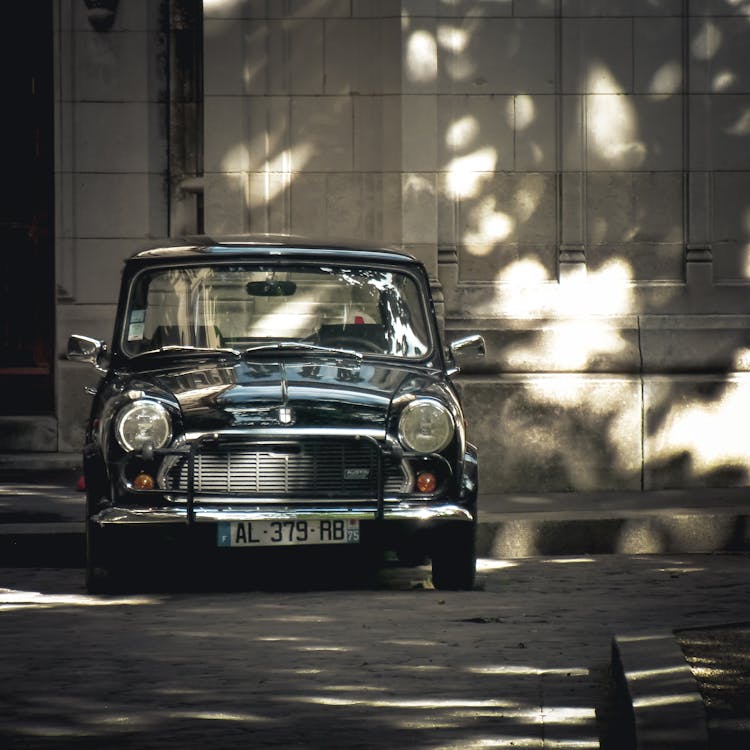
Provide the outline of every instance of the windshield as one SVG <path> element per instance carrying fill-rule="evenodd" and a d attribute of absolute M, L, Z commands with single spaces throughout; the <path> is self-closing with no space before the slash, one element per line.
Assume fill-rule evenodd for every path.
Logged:
<path fill-rule="evenodd" d="M 378 268 L 296 265 L 218 264 L 214 266 L 197 266 L 144 271 L 135 278 L 131 289 L 123 334 L 123 350 L 129 357 L 166 347 L 189 347 L 259 352 L 290 347 L 297 341 L 312 353 L 319 347 L 420 359 L 429 353 L 430 341 L 423 302 L 416 280 L 408 273 Z"/>

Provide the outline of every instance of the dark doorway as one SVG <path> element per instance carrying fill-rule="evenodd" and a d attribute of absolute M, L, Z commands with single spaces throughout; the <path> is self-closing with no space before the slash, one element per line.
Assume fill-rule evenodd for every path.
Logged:
<path fill-rule="evenodd" d="M 24 0 L 24 2 L 4 3 L 0 33 L 0 74 L 4 103 L 2 121 L 2 176 L 0 192 L 0 415 L 53 413 L 54 408 L 53 387 L 54 333 L 54 194 L 53 125 L 52 0 Z"/>

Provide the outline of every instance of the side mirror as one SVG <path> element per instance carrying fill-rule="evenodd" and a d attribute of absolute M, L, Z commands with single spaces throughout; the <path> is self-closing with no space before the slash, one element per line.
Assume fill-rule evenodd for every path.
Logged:
<path fill-rule="evenodd" d="M 460 360 L 467 356 L 482 357 L 486 354 L 486 348 L 484 338 L 480 335 L 475 334 L 457 339 L 449 344 L 449 351 L 454 360 Z M 460 368 L 456 366 L 449 371 L 450 375 L 458 373 Z"/>
<path fill-rule="evenodd" d="M 454 356 L 461 352 L 462 356 L 469 354 L 478 357 L 484 357 L 486 350 L 484 338 L 480 335 L 470 335 L 456 340 L 450 343 L 449 348 L 451 352 Z"/>
<path fill-rule="evenodd" d="M 72 361 L 85 363 L 93 365 L 98 371 L 105 372 L 107 368 L 105 358 L 107 351 L 106 344 L 102 341 L 83 335 L 74 334 L 69 337 L 67 352 L 67 358 Z"/>

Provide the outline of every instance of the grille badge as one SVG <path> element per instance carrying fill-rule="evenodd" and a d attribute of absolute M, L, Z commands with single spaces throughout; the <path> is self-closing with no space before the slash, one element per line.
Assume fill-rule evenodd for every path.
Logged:
<path fill-rule="evenodd" d="M 370 469 L 366 468 L 346 468 L 344 472 L 345 479 L 350 480 L 367 480 L 370 476 Z"/>
<path fill-rule="evenodd" d="M 282 406 L 278 408 L 278 419 L 281 425 L 290 425 L 294 423 L 295 419 L 293 411 L 290 407 L 286 406 Z"/>

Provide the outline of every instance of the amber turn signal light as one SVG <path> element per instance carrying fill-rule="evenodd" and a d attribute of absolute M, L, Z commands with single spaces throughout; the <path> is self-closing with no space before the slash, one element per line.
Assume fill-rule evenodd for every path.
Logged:
<path fill-rule="evenodd" d="M 422 493 L 431 493 L 436 489 L 437 483 L 435 475 L 429 472 L 419 473 L 416 482 L 418 491 Z"/>
<path fill-rule="evenodd" d="M 154 489 L 155 483 L 153 477 L 145 473 L 139 473 L 133 481 L 133 487 L 138 490 L 149 490 Z"/>

